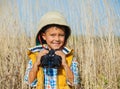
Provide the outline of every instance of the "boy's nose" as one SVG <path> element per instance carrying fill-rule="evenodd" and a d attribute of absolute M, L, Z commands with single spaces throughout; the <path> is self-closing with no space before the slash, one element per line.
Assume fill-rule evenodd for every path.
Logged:
<path fill-rule="evenodd" d="M 58 41 L 59 40 L 59 36 L 56 36 L 55 39 L 56 40 Z"/>

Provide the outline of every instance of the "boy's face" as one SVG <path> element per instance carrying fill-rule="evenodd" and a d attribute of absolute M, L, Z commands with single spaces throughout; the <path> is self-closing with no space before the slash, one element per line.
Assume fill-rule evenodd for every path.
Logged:
<path fill-rule="evenodd" d="M 43 39 L 45 40 L 47 44 L 50 49 L 57 49 L 61 48 L 64 44 L 65 38 L 65 33 L 62 29 L 55 27 L 50 27 L 52 28 L 48 28 L 45 33 L 42 34 Z"/>

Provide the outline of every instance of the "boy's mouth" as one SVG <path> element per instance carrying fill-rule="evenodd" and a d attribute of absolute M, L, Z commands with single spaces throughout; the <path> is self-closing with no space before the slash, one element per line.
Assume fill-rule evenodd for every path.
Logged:
<path fill-rule="evenodd" d="M 53 45 L 60 45 L 60 43 L 53 43 Z"/>
<path fill-rule="evenodd" d="M 55 46 L 60 46 L 61 45 L 60 41 L 59 43 L 52 43 L 54 47 Z"/>

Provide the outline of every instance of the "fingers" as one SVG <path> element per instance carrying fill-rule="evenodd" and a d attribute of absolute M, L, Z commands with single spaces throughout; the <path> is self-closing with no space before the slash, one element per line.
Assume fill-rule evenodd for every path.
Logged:
<path fill-rule="evenodd" d="M 66 65 L 67 64 L 66 61 L 66 55 L 60 50 L 61 51 L 56 51 L 55 54 L 61 56 L 62 60 L 62 65 Z"/>
<path fill-rule="evenodd" d="M 63 50 L 59 50 L 54 53 L 60 56 L 65 56 L 65 54 L 61 51 Z"/>
<path fill-rule="evenodd" d="M 38 57 L 42 58 L 41 57 L 41 56 L 46 55 L 48 52 L 49 51 L 44 49 L 42 50 L 38 53 Z"/>
<path fill-rule="evenodd" d="M 48 52 L 49 51 L 44 49 L 40 51 L 37 56 L 37 60 L 36 61 L 38 65 L 40 65 L 40 61 L 42 56 L 46 55 Z"/>
<path fill-rule="evenodd" d="M 46 55 L 49 51 L 45 49 L 41 50 L 39 53 L 41 56 Z"/>

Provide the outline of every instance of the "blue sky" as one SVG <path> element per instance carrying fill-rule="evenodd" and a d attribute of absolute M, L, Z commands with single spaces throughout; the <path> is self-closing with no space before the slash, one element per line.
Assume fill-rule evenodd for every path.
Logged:
<path fill-rule="evenodd" d="M 120 34 L 120 0 L 6 0 L 7 2 L 5 3 L 9 3 L 12 7 L 13 13 L 14 16 L 14 9 L 17 8 L 18 10 L 19 18 L 23 26 L 27 32 L 31 34 L 31 32 L 36 31 L 37 27 L 37 26 L 42 15 L 49 11 L 58 11 L 62 13 L 66 18 L 69 24 L 72 29 L 73 34 L 82 34 L 86 32 L 85 30 L 93 30 L 94 28 L 94 34 L 98 34 L 101 28 L 101 32 L 103 27 L 108 30 L 103 31 L 104 33 L 109 32 L 109 25 L 112 25 L 111 29 L 118 35 Z M 2 2 L 4 2 L 4 0 L 0 0 L 0 4 Z M 7 4 L 3 6 L 7 8 Z M 87 27 L 90 26 L 90 28 Z"/>

